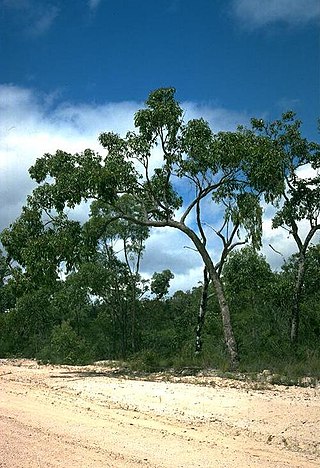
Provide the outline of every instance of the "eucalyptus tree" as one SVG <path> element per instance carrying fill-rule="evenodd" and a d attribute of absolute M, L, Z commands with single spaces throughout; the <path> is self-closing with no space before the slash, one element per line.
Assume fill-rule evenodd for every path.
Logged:
<path fill-rule="evenodd" d="M 10 269 L 7 263 L 7 260 L 5 256 L 1 250 L 0 251 L 0 314 L 8 309 L 10 302 L 10 295 L 7 284 L 8 280 L 10 276 Z"/>
<path fill-rule="evenodd" d="M 70 270 L 80 261 L 82 248 L 81 233 L 80 222 L 69 220 L 66 215 L 62 212 L 54 216 L 46 210 L 40 209 L 34 198 L 30 196 L 27 204 L 23 207 L 22 212 L 18 219 L 8 228 L 4 229 L 1 234 L 1 241 L 7 253 L 7 260 L 9 263 L 13 261 L 19 266 L 26 287 L 34 288 L 38 285 L 54 286 L 59 279 L 62 269 Z"/>
<path fill-rule="evenodd" d="M 174 278 L 174 274 L 168 269 L 167 269 L 160 272 L 155 272 L 152 277 L 151 280 L 151 292 L 156 295 L 157 299 L 161 300 L 162 299 L 168 294 L 168 292 L 170 285 L 170 280 Z"/>
<path fill-rule="evenodd" d="M 80 320 L 89 327 L 85 332 L 89 335 L 94 348 L 97 348 L 100 358 L 126 358 L 129 352 L 134 351 L 136 343 L 136 327 L 131 324 L 134 318 L 132 310 L 136 307 L 136 298 L 132 299 L 132 291 L 131 276 L 126 264 L 118 258 L 109 238 L 104 244 L 101 240 L 95 255 L 90 256 L 89 261 L 82 263 L 76 272 L 69 275 L 65 281 L 65 287 L 60 298 L 63 300 L 67 293 L 75 293 L 68 303 L 73 303 L 85 295 L 88 299 L 90 318 L 86 318 L 87 314 L 83 315 L 86 310 L 85 301 L 76 314 L 81 313 Z M 70 316 L 75 318 L 75 311 L 70 311 Z M 69 308 L 69 304 L 64 307 Z M 134 331 L 135 335 L 131 336 Z"/>
<path fill-rule="evenodd" d="M 242 198 L 222 200 L 221 201 L 225 207 L 225 215 L 219 228 L 210 225 L 210 230 L 216 234 L 221 243 L 220 257 L 216 263 L 215 267 L 218 277 L 221 277 L 222 270 L 230 254 L 236 247 L 246 244 L 250 241 L 253 248 L 259 248 L 261 245 L 261 208 L 251 201 L 258 201 L 252 197 L 252 194 L 247 194 Z M 207 267 L 204 265 L 201 296 L 197 320 L 195 347 L 195 353 L 198 354 L 202 352 L 202 331 L 204 324 L 210 298 L 214 297 L 214 293 L 209 293 L 210 280 Z M 207 244 L 207 236 L 201 220 L 200 211 L 200 206 L 197 204 L 197 223 L 202 241 L 206 247 Z M 241 236 L 240 229 L 246 223 L 246 234 Z M 251 219 L 251 225 L 247 224 Z"/>
<path fill-rule="evenodd" d="M 283 114 L 282 119 L 269 123 L 262 120 L 252 119 L 253 130 L 259 134 L 268 137 L 275 145 L 279 154 L 277 165 L 283 172 L 285 184 L 280 192 L 280 196 L 271 200 L 276 208 L 276 213 L 273 219 L 273 228 L 283 227 L 294 240 L 298 251 L 298 266 L 294 283 L 292 302 L 292 311 L 290 336 L 293 344 L 297 345 L 300 316 L 300 304 L 305 274 L 306 256 L 312 240 L 320 229 L 320 145 L 303 137 L 301 133 L 301 121 L 296 118 L 295 113 L 290 111 Z"/>
<path fill-rule="evenodd" d="M 108 269 L 112 268 L 109 262 L 114 263 L 115 271 L 119 269 L 115 266 L 120 264 L 119 274 L 125 270 L 127 285 L 122 293 L 126 299 L 126 306 L 127 312 L 131 315 L 130 319 L 131 329 L 131 350 L 135 352 L 136 346 L 136 326 L 138 318 L 137 315 L 139 308 L 137 303 L 148 289 L 147 282 L 141 278 L 140 271 L 141 262 L 145 246 L 145 242 L 149 235 L 149 231 L 147 227 L 136 224 L 124 219 L 113 219 L 113 214 L 108 204 L 100 200 L 95 200 L 91 203 L 90 218 L 83 226 L 84 236 L 92 244 L 93 252 L 97 250 L 101 259 L 104 255 L 107 261 L 106 265 Z M 123 262 L 116 260 L 116 254 L 122 256 Z M 121 291 L 117 287 L 114 291 Z M 120 302 L 123 302 L 124 297 L 122 297 Z M 108 288 L 107 283 L 103 287 Z M 115 277 L 115 281 L 119 280 Z"/>
<path fill-rule="evenodd" d="M 279 357 L 279 353 L 284 353 L 287 333 L 287 317 L 284 309 L 280 310 L 278 299 L 279 292 L 277 280 L 278 276 L 271 269 L 265 258 L 249 245 L 232 252 L 223 268 L 223 280 L 226 292 L 231 304 L 240 349 L 246 359 L 258 362 L 261 357 L 268 356 Z"/>
<path fill-rule="evenodd" d="M 6 263 L 11 266 L 11 273 L 8 285 L 8 289 L 14 298 L 11 302 L 7 320 L 8 334 L 14 337 L 10 348 L 12 353 L 23 352 L 29 356 L 33 353 L 37 353 L 50 334 L 51 327 L 56 323 L 51 312 L 50 303 L 54 293 L 59 291 L 62 270 L 70 271 L 79 260 L 81 253 L 81 235 L 80 224 L 74 221 L 68 220 L 64 213 L 54 216 L 39 209 L 30 197 L 19 218 L 8 228 L 1 232 L 1 241 L 6 251 Z"/>
<path fill-rule="evenodd" d="M 309 348 L 315 351 L 320 347 L 319 339 L 320 329 L 320 244 L 318 243 L 309 247 L 306 253 L 303 288 L 301 289 L 300 304 L 301 315 L 299 325 L 299 349 L 301 350 Z M 300 263 L 300 257 L 299 253 L 295 253 L 288 258 L 284 263 L 279 274 L 279 289 L 278 300 L 282 306 L 284 311 L 289 315 L 292 310 L 292 288 L 295 283 Z"/>
<path fill-rule="evenodd" d="M 122 219 L 142 226 L 159 228 L 170 227 L 185 233 L 199 253 L 206 267 L 217 296 L 221 312 L 225 339 L 232 365 L 237 365 L 238 353 L 231 322 L 229 308 L 218 273 L 194 216 L 196 209 L 199 213 L 207 201 L 211 206 L 209 216 L 220 215 L 221 211 L 216 208 L 225 200 L 231 200 L 235 210 L 222 209 L 222 216 L 226 219 L 238 211 L 241 216 L 241 226 L 258 240 L 261 235 L 261 210 L 258 199 L 262 190 L 268 197 L 276 191 L 281 183 L 282 172 L 273 170 L 267 178 L 263 169 L 268 168 L 277 157 L 274 145 L 270 138 L 243 131 L 214 133 L 203 119 L 195 119 L 185 123 L 183 119 L 183 110 L 174 98 L 175 91 L 172 87 L 153 91 L 146 102 L 146 107 L 136 113 L 134 121 L 136 130 L 128 133 L 124 138 L 112 132 L 102 133 L 98 139 L 107 153 L 103 156 L 88 150 L 73 155 L 59 150 L 54 154 L 44 154 L 29 171 L 39 185 L 33 192 L 33 199 L 48 211 L 55 210 L 60 215 L 67 206 L 73 208 L 84 200 L 97 200 L 109 207 L 110 221 Z M 241 205 L 251 207 L 242 211 Z M 155 160 L 160 157 L 159 165 Z M 200 214 L 201 223 L 205 222 Z"/>

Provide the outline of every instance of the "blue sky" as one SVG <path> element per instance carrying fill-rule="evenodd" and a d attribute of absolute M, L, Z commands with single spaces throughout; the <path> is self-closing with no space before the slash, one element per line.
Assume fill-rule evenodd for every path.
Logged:
<path fill-rule="evenodd" d="M 1 81 L 47 93 L 55 93 L 58 100 L 95 103 L 119 101 L 143 101 L 151 90 L 163 86 L 175 86 L 181 101 L 194 101 L 246 112 L 251 115 L 267 112 L 275 116 L 288 106 L 294 107 L 311 130 L 315 128 L 319 102 L 319 2 L 307 0 L 237 0 L 162 0 L 158 1 L 142 0 L 71 0 L 67 1 L 25 0 L 1 0 Z"/>
<path fill-rule="evenodd" d="M 97 147 L 96 139 L 99 132 L 105 130 L 125 131 L 131 127 L 133 114 L 142 104 L 151 90 L 165 86 L 174 86 L 177 90 L 177 98 L 187 110 L 189 115 L 203 115 L 215 129 L 229 129 L 248 121 L 251 116 L 278 117 L 283 110 L 294 109 L 303 121 L 305 136 L 317 140 L 317 122 L 320 107 L 319 38 L 320 4 L 317 0 L 117 0 L 0 0 L 0 55 L 1 61 L 0 84 L 0 230 L 18 215 L 27 193 L 33 188 L 27 173 L 28 167 L 46 151 L 54 151 L 58 147 L 72 151 L 79 151 L 87 146 Z"/>

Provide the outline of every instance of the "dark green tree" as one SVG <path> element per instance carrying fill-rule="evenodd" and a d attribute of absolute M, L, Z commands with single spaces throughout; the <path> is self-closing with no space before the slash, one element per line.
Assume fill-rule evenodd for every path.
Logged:
<path fill-rule="evenodd" d="M 126 267 L 122 266 L 126 271 L 126 280 L 128 287 L 126 287 L 126 296 L 130 314 L 131 332 L 131 347 L 133 352 L 136 347 L 136 327 L 138 319 L 137 315 L 139 307 L 138 302 L 147 290 L 147 282 L 143 280 L 140 275 L 140 266 L 145 246 L 145 242 L 149 234 L 148 228 L 131 222 L 125 219 L 113 219 L 113 213 L 108 204 L 101 200 L 96 200 L 91 203 L 90 217 L 89 221 L 84 225 L 85 236 L 93 248 L 93 252 L 98 251 L 100 259 L 102 255 L 106 256 L 107 264 L 111 260 L 115 261 L 115 251 L 121 257 Z"/>
<path fill-rule="evenodd" d="M 300 307 L 301 311 L 299 348 L 313 350 L 319 349 L 320 324 L 320 244 L 310 245 L 307 251 L 305 260 L 304 281 L 301 291 L 300 302 Z M 279 282 L 283 288 L 277 296 L 281 303 L 279 304 L 284 312 L 292 310 L 292 302 L 294 299 L 294 293 L 296 286 L 296 280 L 300 262 L 300 254 L 293 254 L 290 258 L 286 260 L 279 275 Z"/>
<path fill-rule="evenodd" d="M 53 286 L 58 281 L 62 270 L 71 271 L 80 260 L 82 247 L 81 234 L 81 227 L 79 222 L 69 220 L 66 215 L 62 212 L 55 216 L 44 209 L 40 209 L 34 198 L 29 197 L 27 205 L 23 207 L 20 217 L 8 228 L 3 230 L 0 237 L 7 254 L 7 262 L 15 261 L 23 271 L 24 281 L 29 283 L 31 288 L 44 284 Z"/>
<path fill-rule="evenodd" d="M 286 348 L 287 317 L 283 307 L 279 308 L 279 298 L 277 276 L 271 269 L 265 258 L 249 245 L 231 253 L 223 269 L 223 280 L 228 297 L 232 306 L 233 318 L 240 348 L 245 361 L 260 364 L 258 360 L 272 360 L 269 358 L 279 358 Z"/>
<path fill-rule="evenodd" d="M 267 137 L 274 142 L 278 152 L 278 158 L 277 167 L 283 172 L 284 182 L 282 189 L 278 197 L 271 199 L 277 211 L 273 220 L 273 228 L 283 227 L 294 240 L 297 247 L 299 259 L 293 294 L 292 307 L 291 330 L 290 334 L 292 343 L 296 346 L 298 339 L 300 315 L 300 304 L 305 275 L 306 255 L 312 239 L 320 229 L 320 177 L 319 173 L 320 163 L 320 147 L 318 143 L 308 141 L 301 133 L 301 121 L 297 119 L 293 112 L 288 112 L 283 115 L 281 120 L 277 120 L 271 123 L 256 119 L 252 120 L 253 130 L 259 134 Z M 305 225 L 307 225 L 307 230 L 305 235 Z M 306 222 L 302 227 L 302 221 Z"/>
<path fill-rule="evenodd" d="M 8 310 L 14 301 L 10 287 L 8 287 L 8 282 L 12 274 L 10 266 L 9 266 L 6 258 L 0 249 L 0 314 Z"/>
<path fill-rule="evenodd" d="M 164 296 L 168 294 L 168 292 L 170 285 L 170 280 L 174 278 L 173 274 L 170 270 L 166 269 L 161 272 L 155 272 L 152 277 L 151 280 L 151 292 L 156 295 L 157 299 L 162 299 Z"/>

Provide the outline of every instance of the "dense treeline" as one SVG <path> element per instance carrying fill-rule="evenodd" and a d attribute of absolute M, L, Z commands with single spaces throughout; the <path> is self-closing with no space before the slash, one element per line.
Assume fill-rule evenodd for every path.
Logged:
<path fill-rule="evenodd" d="M 30 170 L 31 177 L 39 184 L 28 198 L 20 216 L 0 237 L 5 251 L 0 257 L 0 357 L 15 356 L 35 357 L 44 362 L 80 364 L 103 359 L 129 360 L 133 366 L 148 369 L 170 366 L 190 365 L 257 370 L 267 368 L 315 374 L 320 370 L 320 246 L 312 244 L 319 229 L 320 191 L 318 171 L 320 164 L 320 146 L 303 138 L 300 131 L 301 124 L 290 111 L 271 124 L 253 118 L 252 128 L 214 134 L 203 118 L 184 123 L 182 110 L 174 98 L 174 89 L 162 89 L 151 93 L 144 109 L 136 113 L 135 124 L 138 131 L 128 133 L 125 138 L 107 132 L 99 138 L 107 154 L 103 158 L 89 150 L 73 155 L 58 150 L 55 155 L 45 154 Z M 143 280 L 139 274 L 145 241 L 153 227 L 179 229 L 204 261 L 203 283 L 188 292 L 179 291 L 170 297 L 167 293 L 172 275 L 171 271 L 155 272 L 151 280 Z M 285 228 L 296 243 L 297 253 L 285 261 L 281 271 L 274 272 L 259 251 L 261 246 L 263 203 L 274 207 L 273 226 Z M 85 224 L 70 219 L 66 213 L 84 202 L 90 203 L 90 214 Z M 151 159 L 155 146 L 162 151 L 162 163 L 155 169 Z M 214 264 L 211 253 L 214 235 L 222 247 L 216 247 Z M 307 169 L 305 178 L 301 169 Z"/>
<path fill-rule="evenodd" d="M 225 350 L 223 333 L 217 300 L 214 294 L 210 293 L 206 318 L 202 332 L 202 353 L 195 354 L 197 317 L 202 290 L 201 285 L 188 292 L 178 291 L 170 297 L 140 297 L 142 285 L 137 285 L 137 294 L 134 300 L 129 285 L 127 266 L 114 258 L 107 264 L 85 264 L 75 273 L 70 274 L 66 280 L 58 282 L 54 288 L 43 286 L 18 293 L 16 284 L 12 280 L 1 287 L 1 305 L 0 324 L 1 328 L 0 353 L 2 357 L 14 356 L 35 357 L 44 362 L 84 364 L 96 360 L 110 359 L 131 360 L 133 365 L 148 370 L 158 368 L 196 365 L 228 369 L 228 357 Z M 268 368 L 284 372 L 292 370 L 313 375 L 319 373 L 320 343 L 320 249 L 318 245 L 309 249 L 307 259 L 306 278 L 301 305 L 302 312 L 299 345 L 293 355 L 289 332 L 294 282 L 297 265 L 297 256 L 290 257 L 280 272 L 273 272 L 264 257 L 248 246 L 233 253 L 225 266 L 223 279 L 232 312 L 232 318 L 239 349 L 241 368 L 245 370 L 256 370 Z M 92 283 L 101 282 L 100 297 L 92 296 Z M 103 300 L 103 288 L 107 289 Z"/>

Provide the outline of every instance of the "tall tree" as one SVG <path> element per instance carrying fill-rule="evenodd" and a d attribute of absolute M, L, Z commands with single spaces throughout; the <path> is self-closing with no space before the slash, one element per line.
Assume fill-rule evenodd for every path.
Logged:
<path fill-rule="evenodd" d="M 166 269 L 161 272 L 155 272 L 152 277 L 151 282 L 151 292 L 156 295 L 157 299 L 162 299 L 168 292 L 170 284 L 170 280 L 174 278 L 173 274 L 170 270 Z"/>
<path fill-rule="evenodd" d="M 294 240 L 298 251 L 298 264 L 292 301 L 292 311 L 290 336 L 294 347 L 298 340 L 300 313 L 300 303 L 305 275 L 306 255 L 311 242 L 315 235 L 320 229 L 320 147 L 318 143 L 308 141 L 301 133 L 301 121 L 296 118 L 295 113 L 290 111 L 282 115 L 282 119 L 270 123 L 256 119 L 252 120 L 253 129 L 261 135 L 267 136 L 277 147 L 279 156 L 277 165 L 283 172 L 285 182 L 279 196 L 272 200 L 277 211 L 273 219 L 273 228 L 283 227 Z"/>
<path fill-rule="evenodd" d="M 15 302 L 15 298 L 11 287 L 10 280 L 15 272 L 15 268 L 10 265 L 6 257 L 0 249 L 0 314 L 4 312 L 10 308 Z"/>
<path fill-rule="evenodd" d="M 285 347 L 283 340 L 286 336 L 287 322 L 284 311 L 279 309 L 274 301 L 277 294 L 277 275 L 271 271 L 270 266 L 263 256 L 259 254 L 251 245 L 232 252 L 223 269 L 223 279 L 226 291 L 231 303 L 236 330 L 240 348 L 246 358 L 251 360 L 255 354 L 257 362 L 262 355 L 271 354 L 278 355 L 280 350 L 284 351 Z"/>
<path fill-rule="evenodd" d="M 221 225 L 217 228 L 210 226 L 210 230 L 214 232 L 221 242 L 222 246 L 220 252 L 220 257 L 215 266 L 219 279 L 223 268 L 230 254 L 237 246 L 248 243 L 250 241 L 255 248 L 259 248 L 261 241 L 261 208 L 252 201 L 252 194 L 246 194 L 246 196 L 228 200 L 222 199 L 221 201 L 225 206 L 225 215 Z M 202 330 L 205 322 L 209 301 L 213 294 L 209 294 L 209 288 L 210 280 L 206 265 L 203 270 L 203 275 L 202 290 L 197 320 L 195 350 L 196 354 L 202 353 Z M 207 236 L 201 220 L 200 204 L 197 204 L 197 223 L 202 241 L 206 247 L 207 244 Z M 240 229 L 246 223 L 245 235 L 241 239 Z M 251 225 L 247 224 L 251 219 Z"/>
<path fill-rule="evenodd" d="M 99 199 L 91 203 L 90 220 L 84 225 L 85 237 L 90 239 L 94 253 L 97 248 L 101 255 L 103 251 L 110 259 L 110 252 L 114 253 L 117 245 L 118 253 L 123 253 L 123 259 L 127 268 L 128 293 L 130 290 L 130 298 L 128 298 L 130 305 L 131 321 L 131 347 L 133 352 L 136 347 L 136 328 L 138 304 L 138 299 L 140 299 L 146 290 L 146 283 L 141 279 L 140 272 L 140 266 L 145 246 L 145 241 L 149 234 L 148 228 L 131 222 L 125 219 L 120 219 L 113 220 L 113 213 L 108 205 Z"/>
<path fill-rule="evenodd" d="M 81 231 L 81 227 L 79 222 L 68 220 L 65 214 L 62 211 L 58 216 L 48 212 L 44 209 L 40 209 L 33 198 L 29 197 L 27 205 L 23 207 L 20 217 L 8 228 L 3 230 L 0 237 L 7 254 L 7 262 L 14 260 L 22 268 L 24 281 L 29 281 L 31 287 L 47 284 L 54 285 L 59 278 L 62 270 L 70 271 L 80 260 L 82 248 Z"/>
<path fill-rule="evenodd" d="M 111 132 L 101 134 L 99 140 L 108 153 L 103 157 L 89 150 L 73 155 L 58 150 L 55 154 L 47 154 L 40 158 L 30 170 L 31 176 L 40 184 L 33 193 L 33 202 L 50 212 L 55 210 L 61 214 L 66 206 L 72 208 L 84 200 L 99 200 L 109 206 L 110 220 L 123 219 L 142 226 L 159 228 L 170 227 L 181 231 L 189 238 L 202 258 L 214 287 L 220 307 L 226 344 L 232 365 L 237 365 L 238 353 L 231 322 L 229 308 L 219 275 L 197 225 L 193 220 L 192 212 L 211 203 L 211 209 L 202 211 L 210 218 L 222 200 L 232 200 L 235 206 L 248 206 L 240 226 L 260 237 L 261 215 L 259 196 L 262 189 L 270 197 L 281 183 L 282 172 L 273 170 L 268 177 L 261 177 L 261 167 L 267 170 L 278 156 L 269 138 L 243 131 L 214 134 L 203 118 L 183 123 L 183 111 L 174 98 L 175 90 L 171 88 L 157 90 L 150 94 L 145 108 L 135 114 L 136 131 L 128 133 L 125 138 Z M 160 152 L 162 160 L 156 168 L 155 160 Z M 226 208 L 221 214 L 227 219 L 231 214 Z"/>
<path fill-rule="evenodd" d="M 299 351 L 308 346 L 315 351 L 319 347 L 320 325 L 320 243 L 309 247 L 306 254 L 304 280 L 301 292 L 300 303 L 300 308 L 301 312 L 299 326 Z M 298 271 L 300 262 L 300 257 L 299 253 L 295 253 L 285 261 L 279 274 L 279 284 L 281 288 L 278 295 L 279 304 L 283 311 L 292 312 L 292 300 Z M 313 344 L 311 344 L 313 338 Z"/>

